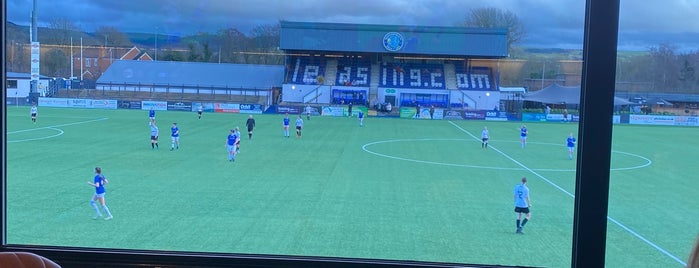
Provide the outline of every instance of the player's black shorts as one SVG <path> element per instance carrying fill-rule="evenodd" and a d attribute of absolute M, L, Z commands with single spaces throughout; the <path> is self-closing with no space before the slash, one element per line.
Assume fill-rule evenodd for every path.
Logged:
<path fill-rule="evenodd" d="M 300 126 L 296 126 L 297 131 L 298 130 L 301 130 L 303 128 Z"/>
<path fill-rule="evenodd" d="M 483 143 L 484 142 L 488 141 L 488 138 L 482 138 Z"/>
<path fill-rule="evenodd" d="M 156 141 L 158 140 L 158 136 L 151 136 L 151 140 Z"/>
<path fill-rule="evenodd" d="M 247 128 L 248 132 L 252 132 L 254 127 L 249 127 Z"/>
<path fill-rule="evenodd" d="M 200 115 L 202 114 L 202 111 L 200 111 L 196 112 Z"/>
<path fill-rule="evenodd" d="M 31 117 L 36 117 L 37 114 L 35 113 L 31 113 Z"/>
<path fill-rule="evenodd" d="M 530 213 L 530 211 L 528 207 L 515 207 L 514 211 L 518 213 Z"/>

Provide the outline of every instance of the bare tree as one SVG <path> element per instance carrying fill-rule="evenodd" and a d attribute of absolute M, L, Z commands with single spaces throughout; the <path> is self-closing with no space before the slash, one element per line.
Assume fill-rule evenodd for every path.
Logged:
<path fill-rule="evenodd" d="M 470 9 L 465 18 L 459 25 L 467 27 L 492 28 L 507 28 L 507 45 L 508 51 L 512 51 L 513 45 L 521 42 L 526 35 L 526 33 L 523 25 L 516 14 L 508 10 L 503 10 L 492 7 L 487 7 L 483 8 L 478 8 Z"/>
<path fill-rule="evenodd" d="M 95 37 L 100 38 L 98 39 L 104 40 L 104 46 L 116 46 L 125 47 L 133 45 L 128 36 L 124 33 L 118 30 L 114 27 L 106 26 L 102 26 L 95 31 Z"/>
<path fill-rule="evenodd" d="M 64 50 L 60 49 L 54 48 L 45 53 L 44 58 L 41 62 L 41 67 L 44 73 L 51 76 L 66 77 L 70 74 L 69 69 L 69 57 Z"/>
<path fill-rule="evenodd" d="M 251 47 L 255 52 L 259 52 L 259 63 L 264 64 L 279 64 L 283 63 L 283 57 L 278 55 L 278 48 L 280 41 L 281 26 L 280 22 L 275 24 L 270 24 L 258 25 L 253 28 L 251 32 Z"/>
<path fill-rule="evenodd" d="M 65 46 L 70 44 L 70 38 L 74 36 L 79 36 L 81 33 L 80 27 L 67 18 L 63 17 L 53 17 L 48 23 L 48 27 L 51 31 L 47 36 L 47 40 L 42 42 L 47 42 L 51 44 L 57 44 L 55 45 Z"/>
<path fill-rule="evenodd" d="M 651 60 L 650 64 L 655 71 L 652 74 L 653 81 L 656 86 L 655 89 L 662 91 L 669 91 L 676 90 L 679 83 L 680 64 L 678 62 L 678 58 L 675 53 L 675 46 L 670 44 L 664 43 L 656 47 L 652 47 L 649 49 L 650 59 Z"/>
<path fill-rule="evenodd" d="M 218 33 L 220 39 L 221 49 L 221 56 L 223 62 L 235 63 L 245 63 L 246 59 L 239 53 L 247 49 L 248 38 L 242 33 L 236 29 L 232 28 L 220 30 Z"/>

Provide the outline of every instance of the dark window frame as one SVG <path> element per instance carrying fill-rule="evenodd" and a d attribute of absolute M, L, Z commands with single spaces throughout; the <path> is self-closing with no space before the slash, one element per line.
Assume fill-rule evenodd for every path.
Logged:
<path fill-rule="evenodd" d="M 610 119 L 612 112 L 616 61 L 619 9 L 619 0 L 586 0 L 585 31 L 583 48 L 584 60 L 582 77 L 580 137 L 576 178 L 576 190 L 571 267 L 604 267 L 605 259 L 608 198 L 609 192 L 609 174 L 612 124 Z M 28 251 L 37 253 L 55 260 L 65 267 L 96 266 L 107 265 L 111 267 L 132 267 L 155 266 L 182 267 L 244 267 L 393 267 L 465 267 L 457 264 L 336 258 L 258 255 L 224 254 L 103 249 L 92 249 L 14 245 L 8 245 L 6 241 L 6 168 L 7 155 L 6 146 L 6 122 L 5 118 L 7 107 L 2 105 L 2 172 L 0 198 L 1 214 L 0 251 Z M 6 22 L 7 5 L 3 0 L 1 19 Z M 3 57 L 2 72 L 3 79 L 7 79 L 5 60 Z M 2 32 L 6 33 L 6 24 L 2 23 Z M 499 267 L 492 265 L 478 265 L 478 267 Z M 5 55 L 6 47 L 2 45 L 2 55 Z M 1 99 L 5 101 L 7 97 L 3 93 Z"/>

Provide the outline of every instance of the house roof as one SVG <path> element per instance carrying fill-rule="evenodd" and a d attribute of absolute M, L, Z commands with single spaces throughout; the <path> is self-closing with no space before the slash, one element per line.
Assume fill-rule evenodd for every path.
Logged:
<path fill-rule="evenodd" d="M 147 61 L 117 60 L 97 79 L 97 84 L 144 84 L 190 86 L 242 88 L 249 89 L 268 89 L 274 87 L 281 87 L 284 79 L 284 65 L 221 64 L 215 63 L 158 61 Z"/>
<path fill-rule="evenodd" d="M 8 72 L 7 72 L 6 71 L 6 76 L 7 78 L 22 79 L 30 79 L 32 74 L 28 73 Z M 44 75 L 39 75 L 40 79 L 48 79 L 50 78 Z"/>

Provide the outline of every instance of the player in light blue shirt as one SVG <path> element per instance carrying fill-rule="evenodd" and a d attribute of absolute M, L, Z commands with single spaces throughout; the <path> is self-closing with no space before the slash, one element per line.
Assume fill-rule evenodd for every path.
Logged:
<path fill-rule="evenodd" d="M 233 129 L 231 129 L 228 136 L 227 135 L 226 145 L 229 161 L 233 162 L 234 160 L 235 162 L 236 149 L 236 145 L 239 139 L 239 134 Z"/>
<path fill-rule="evenodd" d="M 107 216 L 104 220 L 109 220 L 113 218 L 113 217 L 105 203 L 105 198 L 104 198 L 106 191 L 104 185 L 108 183 L 108 180 L 103 176 L 101 172 L 102 172 L 100 167 L 95 167 L 95 176 L 93 182 L 88 181 L 87 183 L 95 188 L 95 193 L 90 201 L 91 205 L 95 211 L 95 215 L 92 219 L 96 219 L 103 216 L 102 215 L 95 201 L 99 201 Z"/>
<path fill-rule="evenodd" d="M 175 149 L 179 149 L 179 129 L 177 125 L 177 123 L 173 123 L 171 129 L 171 151 L 173 151 Z"/>
<path fill-rule="evenodd" d="M 364 114 L 362 110 L 359 110 L 358 112 L 359 126 L 362 127 L 363 127 L 363 124 Z"/>
<path fill-rule="evenodd" d="M 284 120 L 283 118 L 283 123 L 284 137 L 288 138 L 289 136 L 290 138 L 289 129 L 290 123 L 290 119 L 288 113 L 286 113 L 285 116 Z"/>
<path fill-rule="evenodd" d="M 151 135 L 150 140 L 151 138 L 151 145 L 152 149 L 158 148 L 159 147 L 158 142 L 159 130 L 155 123 L 156 122 L 151 122 L 150 125 L 150 129 Z"/>
<path fill-rule="evenodd" d="M 531 216 L 530 210 L 531 204 L 529 194 L 529 188 L 526 186 L 527 180 L 524 176 L 521 180 L 522 183 L 517 185 L 514 189 L 514 198 L 515 208 L 514 210 L 517 214 L 516 226 L 517 225 L 516 233 L 521 234 L 523 233 L 522 230 L 525 224 L 530 220 Z M 522 214 L 527 214 L 523 221 L 522 219 Z"/>
<path fill-rule="evenodd" d="M 567 145 L 569 157 L 569 159 L 573 160 L 573 154 L 576 142 L 576 140 L 573 135 L 573 133 L 570 133 L 567 139 Z"/>
<path fill-rule="evenodd" d="M 484 127 L 484 129 L 482 131 L 482 148 L 488 148 L 489 132 L 487 128 L 488 127 Z"/>
<path fill-rule="evenodd" d="M 521 129 L 520 127 L 521 147 L 525 149 L 527 137 L 528 131 L 525 125 L 522 125 Z"/>
<path fill-rule="evenodd" d="M 300 114 L 299 116 L 298 114 L 298 118 L 296 120 L 296 128 L 297 138 L 301 138 L 301 133 L 303 126 L 303 121 Z"/>

